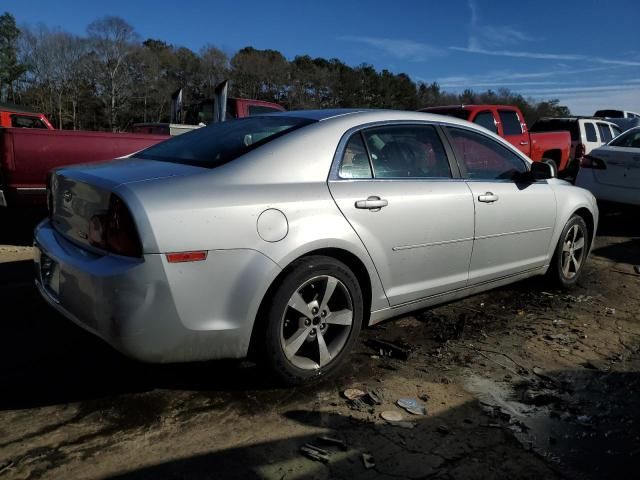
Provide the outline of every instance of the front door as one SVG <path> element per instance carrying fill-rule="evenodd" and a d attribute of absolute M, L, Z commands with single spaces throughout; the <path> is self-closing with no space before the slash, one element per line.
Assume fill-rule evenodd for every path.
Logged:
<path fill-rule="evenodd" d="M 475 206 L 475 238 L 469 276 L 469 285 L 475 284 L 523 272 L 547 264 L 555 222 L 556 210 L 555 196 L 546 181 L 530 183 L 518 183 L 513 179 L 519 174 L 526 172 L 529 168 L 525 160 L 487 135 L 461 128 L 447 127 L 448 132 L 466 182 L 472 193 Z"/>
<path fill-rule="evenodd" d="M 354 133 L 346 145 L 337 174 L 329 182 L 330 191 L 343 214 L 353 227 L 374 261 L 391 305 L 397 305 L 466 286 L 473 242 L 474 218 L 474 206 L 470 191 L 464 182 L 452 175 L 448 158 L 437 130 L 433 125 L 412 125 L 374 127 Z"/>

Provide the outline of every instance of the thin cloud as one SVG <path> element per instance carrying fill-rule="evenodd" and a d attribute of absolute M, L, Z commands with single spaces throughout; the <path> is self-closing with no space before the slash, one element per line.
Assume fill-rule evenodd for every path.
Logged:
<path fill-rule="evenodd" d="M 394 39 L 363 36 L 341 36 L 339 40 L 359 43 L 367 45 L 383 51 L 387 54 L 398 59 L 419 62 L 433 57 L 446 55 L 446 50 L 429 44 L 403 39 Z"/>
<path fill-rule="evenodd" d="M 468 5 L 471 12 L 468 45 L 468 49 L 484 49 L 501 47 L 505 45 L 511 45 L 514 43 L 537 40 L 521 30 L 513 26 L 505 25 L 498 26 L 481 24 L 479 10 L 476 0 L 468 0 Z"/>
<path fill-rule="evenodd" d="M 452 46 L 450 50 L 483 55 L 511 57 L 532 59 L 553 60 L 576 61 L 585 61 L 607 65 L 626 66 L 640 66 L 640 61 L 616 59 L 610 59 L 598 57 L 591 57 L 579 54 L 557 54 L 523 51 L 501 50 L 490 50 L 479 48 L 458 47 Z"/>

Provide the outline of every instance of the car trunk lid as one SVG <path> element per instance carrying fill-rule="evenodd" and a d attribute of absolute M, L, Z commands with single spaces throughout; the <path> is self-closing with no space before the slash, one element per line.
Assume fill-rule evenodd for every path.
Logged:
<path fill-rule="evenodd" d="M 51 217 L 54 228 L 67 238 L 92 250 L 98 250 L 89 243 L 89 226 L 93 216 L 107 214 L 111 196 L 115 189 L 121 185 L 145 181 L 151 181 L 163 178 L 201 173 L 205 168 L 134 158 L 60 169 L 53 172 L 50 184 L 51 192 L 50 203 Z"/>
<path fill-rule="evenodd" d="M 606 167 L 605 169 L 594 169 L 594 177 L 597 182 L 601 184 L 627 188 L 640 188 L 640 151 L 636 148 L 608 147 L 603 147 L 591 152 L 591 156 L 595 157 L 601 160 Z"/>

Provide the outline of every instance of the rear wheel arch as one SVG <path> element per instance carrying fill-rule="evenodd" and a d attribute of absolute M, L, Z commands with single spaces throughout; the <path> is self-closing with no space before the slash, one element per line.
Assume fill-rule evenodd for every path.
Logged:
<path fill-rule="evenodd" d="M 588 242 L 589 240 L 589 248 L 591 247 L 591 243 L 593 240 L 595 232 L 595 223 L 593 215 L 587 208 L 582 207 L 572 213 L 570 217 L 574 215 L 578 215 L 585 221 L 589 235 Z"/>
<path fill-rule="evenodd" d="M 558 172 L 561 165 L 562 158 L 562 154 L 561 150 L 557 149 L 553 149 L 555 150 L 551 150 L 545 151 L 542 155 L 542 160 L 544 161 L 545 159 L 550 160 L 554 162 L 556 166 L 556 169 Z"/>
<path fill-rule="evenodd" d="M 318 256 L 324 256 L 333 258 L 343 263 L 352 271 L 356 278 L 362 292 L 363 302 L 363 327 L 368 325 L 370 316 L 372 296 L 372 288 L 371 279 L 364 263 L 353 253 L 341 248 L 329 247 L 309 251 L 292 260 L 276 277 L 271 283 L 263 297 L 254 320 L 249 347 L 249 356 L 254 359 L 260 351 L 260 340 L 264 335 L 267 324 L 267 317 L 266 312 L 273 294 L 299 261 L 307 257 Z"/>

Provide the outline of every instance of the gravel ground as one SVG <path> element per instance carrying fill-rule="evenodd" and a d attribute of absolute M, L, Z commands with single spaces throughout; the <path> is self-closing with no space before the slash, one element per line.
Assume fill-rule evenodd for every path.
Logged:
<path fill-rule="evenodd" d="M 175 479 L 267 478 L 282 479 L 318 478 L 567 479 L 632 478 L 640 467 L 640 418 L 637 401 L 640 385 L 640 276 L 633 267 L 640 264 L 640 228 L 638 211 L 605 210 L 597 243 L 578 287 L 569 292 L 556 290 L 541 277 L 390 321 L 365 331 L 341 376 L 312 387 L 286 389 L 273 387 L 250 362 L 209 362 L 196 364 L 155 366 L 132 362 L 53 312 L 38 297 L 31 280 L 30 248 L 0 247 L 0 276 L 0 479 L 68 478 Z M 426 404 L 427 415 L 412 415 L 396 406 L 397 399 L 411 397 Z M 378 396 L 378 402 L 349 402 L 343 395 L 345 388 L 358 388 Z M 299 449 L 308 442 L 327 451 L 327 463 L 306 458 Z M 410 358 L 380 350 L 379 339 L 400 346 Z M 390 424 L 380 417 L 385 410 L 403 414 L 403 424 Z M 1 242 L 28 244 L 28 231 Z M 340 439 L 345 445 L 329 444 L 322 436 Z"/>

